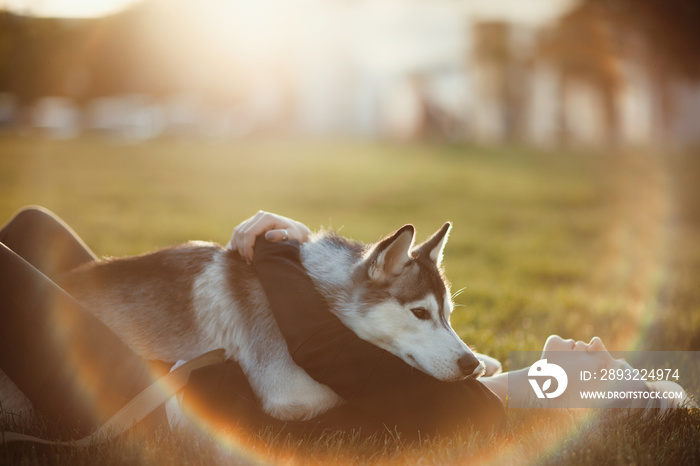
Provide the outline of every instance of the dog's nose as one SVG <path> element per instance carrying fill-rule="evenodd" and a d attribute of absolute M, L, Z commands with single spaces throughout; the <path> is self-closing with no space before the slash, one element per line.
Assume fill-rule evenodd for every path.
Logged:
<path fill-rule="evenodd" d="M 465 376 L 471 376 L 480 364 L 480 361 L 474 356 L 470 354 L 466 354 L 458 359 L 458 366 L 461 372 Z"/>

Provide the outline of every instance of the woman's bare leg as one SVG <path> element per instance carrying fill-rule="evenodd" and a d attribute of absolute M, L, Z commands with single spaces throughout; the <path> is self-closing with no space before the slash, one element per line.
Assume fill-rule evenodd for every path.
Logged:
<path fill-rule="evenodd" d="M 0 231 L 0 242 L 5 245 L 45 275 L 52 278 L 85 262 L 96 260 L 96 256 L 70 227 L 52 212 L 40 207 L 27 207 L 16 213 L 13 217 Z"/>
<path fill-rule="evenodd" d="M 21 211 L 0 231 L 0 354 L 0 368 L 30 401 L 36 411 L 83 436 L 103 423 L 129 400 L 153 382 L 148 365 L 100 321 L 49 278 L 94 258 L 93 254 L 63 222 L 45 210 L 32 208 Z"/>

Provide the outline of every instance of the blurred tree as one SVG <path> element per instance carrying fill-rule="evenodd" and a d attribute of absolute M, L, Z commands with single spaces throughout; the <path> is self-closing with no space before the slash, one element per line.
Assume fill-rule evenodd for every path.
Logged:
<path fill-rule="evenodd" d="M 635 46 L 634 41 L 641 41 L 649 54 L 649 65 L 660 67 L 671 73 L 679 74 L 692 78 L 700 78 L 700 1 L 696 0 L 584 0 L 581 7 L 595 10 L 604 17 L 620 32 L 635 39 L 628 41 L 622 41 L 621 45 L 624 50 Z"/>
<path fill-rule="evenodd" d="M 155 2 L 144 2 L 135 4 L 123 12 L 99 18 L 79 19 L 59 19 L 30 17 L 0 11 L 0 92 L 12 92 L 22 105 L 29 104 L 41 96 L 69 96 L 80 102 L 95 97 L 123 94 L 146 94 L 156 99 L 179 93 L 196 93 L 206 100 L 222 104 L 232 104 L 240 99 L 240 91 L 236 81 L 237 74 L 233 59 L 226 54 L 228 44 L 212 44 L 211 35 L 192 13 L 196 8 L 168 8 L 169 3 Z"/>
<path fill-rule="evenodd" d="M 643 68 L 651 82 L 655 113 L 658 119 L 654 126 L 655 136 L 659 141 L 670 141 L 676 102 L 674 91 L 679 79 L 700 80 L 700 1 L 696 0 L 584 0 L 580 8 L 590 10 L 606 21 L 615 37 L 618 55 L 624 61 L 630 61 Z"/>
<path fill-rule="evenodd" d="M 607 132 L 606 139 L 612 143 L 616 135 L 617 122 L 615 108 L 615 94 L 619 87 L 619 77 L 615 57 L 615 42 L 604 19 L 597 10 L 584 4 L 563 16 L 555 26 L 544 31 L 540 38 L 538 58 L 550 61 L 558 70 L 561 78 L 560 93 L 560 102 L 564 102 L 568 83 L 575 80 L 591 85 L 601 92 L 605 122 L 604 126 Z M 560 137 L 565 144 L 568 140 L 569 128 L 561 106 L 560 125 Z"/>
<path fill-rule="evenodd" d="M 551 61 L 559 70 L 563 83 L 573 79 L 580 80 L 593 85 L 601 91 L 605 108 L 606 119 L 605 126 L 608 130 L 608 140 L 613 141 L 617 133 L 616 106 L 615 98 L 623 78 L 618 68 L 621 63 L 632 63 L 644 71 L 653 84 L 653 98 L 659 120 L 656 128 L 657 136 L 663 139 L 670 127 L 673 113 L 673 86 L 676 78 L 700 79 L 700 0 L 582 0 L 577 7 L 561 18 L 556 26 L 544 32 L 540 47 L 540 57 Z M 562 137 L 565 142 L 567 133 L 566 120 L 562 116 Z"/>
<path fill-rule="evenodd" d="M 0 91 L 12 92 L 22 104 L 30 103 L 40 96 L 69 96 L 79 100 L 85 97 L 89 89 L 83 51 L 93 31 L 94 21 L 82 20 L 66 20 L 26 17 L 0 11 Z"/>

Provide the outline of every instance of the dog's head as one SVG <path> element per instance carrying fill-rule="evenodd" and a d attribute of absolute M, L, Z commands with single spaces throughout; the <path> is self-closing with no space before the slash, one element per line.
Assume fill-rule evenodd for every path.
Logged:
<path fill-rule="evenodd" d="M 354 300 L 355 315 L 343 315 L 343 321 L 361 337 L 400 357 L 409 364 L 441 380 L 456 380 L 481 374 L 484 367 L 450 326 L 450 317 L 453 307 L 449 285 L 442 271 L 441 265 L 444 249 L 451 227 L 448 222 L 422 245 L 414 246 L 415 228 L 408 224 L 367 249 L 361 261 L 356 265 L 353 277 L 356 287 Z"/>

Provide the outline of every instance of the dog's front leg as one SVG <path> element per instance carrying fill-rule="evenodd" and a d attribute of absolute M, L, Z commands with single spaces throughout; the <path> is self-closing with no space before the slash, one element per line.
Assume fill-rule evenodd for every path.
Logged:
<path fill-rule="evenodd" d="M 306 420 L 314 417 L 337 405 L 341 404 L 343 400 L 334 392 L 330 388 L 315 381 L 304 371 L 293 363 L 291 356 L 287 362 L 276 361 L 265 367 L 258 366 L 255 371 L 248 374 L 250 384 L 259 397 L 264 411 L 276 418 L 283 420 Z"/>

